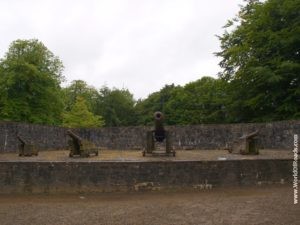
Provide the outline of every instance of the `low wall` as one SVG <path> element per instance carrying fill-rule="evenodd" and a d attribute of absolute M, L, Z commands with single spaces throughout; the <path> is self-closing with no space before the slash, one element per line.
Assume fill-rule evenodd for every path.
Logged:
<path fill-rule="evenodd" d="M 262 148 L 281 149 L 292 149 L 293 145 L 293 134 L 300 134 L 300 121 L 280 121 L 282 122 L 262 123 L 236 124 L 200 125 L 186 126 L 171 126 L 165 127 L 170 131 L 173 142 L 174 149 L 221 149 L 225 148 L 227 143 L 232 141 L 244 134 L 256 130 L 260 130 L 259 139 Z M 17 150 L 18 142 L 16 138 L 16 133 L 19 133 L 27 139 L 32 141 L 42 149 L 61 149 L 66 148 L 67 144 L 66 128 L 60 127 L 8 122 L 0 122 L 0 152 L 13 152 Z M 145 141 L 146 131 L 151 129 L 151 127 L 138 126 L 136 127 L 117 127 L 93 129 L 78 129 L 74 131 L 79 135 L 94 142 L 97 146 L 109 149 L 143 149 L 145 145 Z"/>
<path fill-rule="evenodd" d="M 129 162 L 0 162 L 0 193 L 78 193 L 128 191 L 159 190 L 196 189 L 209 189 L 230 186 L 245 186 L 284 183 L 291 183 L 292 160 L 243 160 L 221 161 L 199 161 Z"/>

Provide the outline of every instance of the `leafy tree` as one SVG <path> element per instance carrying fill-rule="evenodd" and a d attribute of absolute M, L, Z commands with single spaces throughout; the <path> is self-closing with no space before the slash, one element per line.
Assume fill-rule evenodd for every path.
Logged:
<path fill-rule="evenodd" d="M 83 97 L 85 100 L 89 110 L 95 114 L 96 113 L 97 101 L 98 97 L 99 99 L 99 94 L 97 90 L 93 87 L 88 85 L 85 81 L 81 80 L 73 80 L 69 86 L 63 89 L 64 95 L 65 109 L 66 111 L 70 111 L 73 105 L 75 104 L 77 97 Z"/>
<path fill-rule="evenodd" d="M 174 92 L 178 89 L 182 89 L 181 88 L 180 86 L 176 86 L 173 84 L 169 85 L 165 85 L 160 91 L 150 94 L 146 99 L 142 100 L 138 100 L 135 109 L 137 116 L 137 123 L 140 125 L 149 125 L 153 124 L 153 116 L 154 112 L 159 111 L 166 113 L 166 106 L 172 97 Z M 169 119 L 169 115 L 166 115 L 166 123 L 168 124 Z"/>
<path fill-rule="evenodd" d="M 63 117 L 63 126 L 75 128 L 86 128 L 97 127 L 101 127 L 104 125 L 104 121 L 102 117 L 98 116 L 96 116 L 91 112 L 88 109 L 85 99 L 82 97 L 77 97 L 75 103 L 72 107 L 70 112 L 66 112 Z"/>
<path fill-rule="evenodd" d="M 62 62 L 40 42 L 37 40 L 34 39 L 30 40 L 16 40 L 10 45 L 9 49 L 4 58 L 0 60 L 0 120 L 18 121 L 47 124 L 59 124 L 61 121 L 61 115 L 63 108 L 63 103 L 61 99 L 61 91 L 60 84 L 63 79 L 62 73 L 63 67 Z"/>
<path fill-rule="evenodd" d="M 228 91 L 228 95 L 231 100 L 227 107 L 230 120 L 234 122 L 278 120 L 300 118 L 300 61 L 300 2 L 293 0 L 269 0 L 262 2 L 255 0 L 249 0 L 246 5 L 242 7 L 237 17 L 232 20 L 229 20 L 225 28 L 232 31 L 225 30 L 225 33 L 219 37 L 221 44 L 221 51 L 215 54 L 223 58 L 219 65 L 224 69 L 220 77 L 228 82 L 229 86 Z"/>
<path fill-rule="evenodd" d="M 139 120 L 139 124 L 143 124 L 148 125 L 153 124 L 153 113 L 156 111 L 162 111 L 166 116 L 166 125 L 173 125 L 195 124 L 204 123 L 212 123 L 225 122 L 226 113 L 225 110 L 225 102 L 226 96 L 225 89 L 226 83 L 219 79 L 215 79 L 211 77 L 201 77 L 203 78 L 185 85 L 184 87 L 172 85 L 167 85 L 158 92 L 151 94 L 147 99 L 138 101 L 136 105 L 136 109 Z"/>
<path fill-rule="evenodd" d="M 189 124 L 212 123 L 225 122 L 225 98 L 226 100 L 225 86 L 224 81 L 210 77 L 203 77 L 196 81 L 190 83 L 186 85 L 182 88 L 175 91 L 170 99 L 166 104 L 166 112 L 168 116 L 168 124 Z"/>
<path fill-rule="evenodd" d="M 105 122 L 106 126 L 122 126 L 135 125 L 136 123 L 135 111 L 134 110 L 135 101 L 132 94 L 126 89 L 118 89 L 114 88 L 112 90 L 105 86 L 100 89 L 99 94 L 100 95 L 98 99 L 97 106 L 96 115 L 103 115 Z"/>

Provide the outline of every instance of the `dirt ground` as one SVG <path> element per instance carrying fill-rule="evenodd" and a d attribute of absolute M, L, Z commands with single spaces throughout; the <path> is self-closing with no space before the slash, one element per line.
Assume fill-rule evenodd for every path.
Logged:
<path fill-rule="evenodd" d="M 0 154 L 0 161 L 69 161 L 135 161 L 186 161 L 219 160 L 238 160 L 261 159 L 293 159 L 293 155 L 292 151 L 286 150 L 280 150 L 265 149 L 261 150 L 259 155 L 249 155 L 231 154 L 224 150 L 176 150 L 176 157 L 156 156 L 155 157 L 151 156 L 143 157 L 141 151 L 135 150 L 100 150 L 98 156 L 94 156 L 87 158 L 77 158 L 79 157 L 69 158 L 69 150 L 49 151 L 40 151 L 38 156 L 26 157 L 19 157 L 17 153 L 4 153 Z"/>
<path fill-rule="evenodd" d="M 279 224 L 286 225 L 300 225 L 300 205 L 293 205 L 293 192 L 292 185 L 287 184 L 280 186 L 269 185 L 261 187 L 229 188 L 220 188 L 189 192 L 158 192 L 89 194 L 49 195 L 0 195 L 0 225 L 95 225 L 99 224 L 108 225 L 195 225 L 201 224 L 216 225 L 232 225 L 236 224 L 255 225 L 275 225 Z M 265 150 L 260 151 L 259 155 L 248 155 L 230 154 L 224 150 L 217 150 L 199 151 L 195 150 L 187 151 L 177 151 L 176 157 L 142 157 L 141 151 L 130 151 L 101 150 L 99 156 L 87 158 L 68 158 L 69 151 L 41 151 L 37 157 L 20 157 L 15 153 L 0 154 L 0 161 L 142 161 L 221 160 L 281 159 L 292 159 L 292 152 L 285 150 Z"/>
<path fill-rule="evenodd" d="M 251 187 L 244 188 L 224 189 L 218 189 L 195 192 L 121 193 L 79 195 L 0 195 L 0 225 L 94 225 L 98 224 L 109 225 L 189 225 L 195 224 L 222 225 L 242 224 L 247 225 L 269 224 L 274 225 L 280 224 L 285 225 L 295 225 L 300 224 L 300 205 L 293 205 L 293 193 L 291 185 L 285 185 L 281 186 L 270 186 L 257 188 Z"/>

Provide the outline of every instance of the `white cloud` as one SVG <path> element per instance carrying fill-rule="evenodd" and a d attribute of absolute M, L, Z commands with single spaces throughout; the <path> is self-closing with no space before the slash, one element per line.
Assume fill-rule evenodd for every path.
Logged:
<path fill-rule="evenodd" d="M 166 84 L 174 83 L 182 85 L 197 79 L 204 75 L 215 76 L 220 69 L 218 65 L 218 60 L 212 53 L 219 50 L 219 42 L 214 35 L 223 33 L 221 27 L 238 12 L 238 4 L 242 4 L 242 0 L 227 1 L 217 0 L 204 1 L 194 0 L 130 0 L 126 1 L 118 0 L 104 0 L 100 1 L 94 0 L 61 1 L 57 0 L 45 1 L 29 0 L 25 1 L 11 0 L 0 0 L 0 56 L 4 54 L 13 40 L 20 39 L 36 38 L 43 42 L 53 53 L 61 58 L 65 66 L 64 74 L 69 82 L 75 79 L 81 79 L 98 88 L 105 84 L 110 87 L 127 88 L 134 94 L 136 98 L 145 97 L 150 93 L 158 90 Z"/>

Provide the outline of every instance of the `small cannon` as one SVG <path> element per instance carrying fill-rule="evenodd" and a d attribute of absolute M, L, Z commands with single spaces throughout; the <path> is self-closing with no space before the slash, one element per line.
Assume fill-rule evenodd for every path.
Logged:
<path fill-rule="evenodd" d="M 19 152 L 19 156 L 30 156 L 34 155 L 37 156 L 38 154 L 38 150 L 35 145 L 27 141 L 25 141 L 24 137 L 22 137 L 19 135 L 17 135 L 17 139 L 19 140 L 20 144 L 18 146 Z"/>
<path fill-rule="evenodd" d="M 231 146 L 228 150 L 231 153 L 250 154 L 254 154 L 252 155 L 259 154 L 258 143 L 257 134 L 258 136 L 259 131 L 257 130 L 253 132 L 246 135 L 241 136 L 238 140 L 234 141 Z"/>
<path fill-rule="evenodd" d="M 95 144 L 87 140 L 83 139 L 74 133 L 70 130 L 68 130 L 67 133 L 71 138 L 68 142 L 69 148 L 70 146 L 70 151 L 69 156 L 72 157 L 74 156 L 87 157 L 91 156 L 93 154 L 96 156 L 98 156 L 98 149 L 95 145 Z"/>
<path fill-rule="evenodd" d="M 146 148 L 143 152 L 143 156 L 146 156 L 146 154 L 154 154 L 170 156 L 171 155 L 175 156 L 176 152 L 172 150 L 172 146 L 171 137 L 169 131 L 165 130 L 163 125 L 164 117 L 163 113 L 159 112 L 155 112 L 154 114 L 154 118 L 155 126 L 154 130 L 148 131 L 146 135 Z M 160 143 L 164 144 L 165 141 L 165 152 L 158 151 L 154 151 L 156 150 L 156 144 Z"/>

